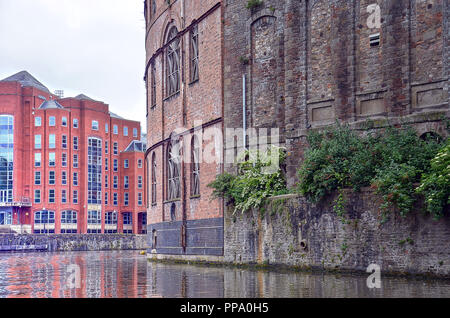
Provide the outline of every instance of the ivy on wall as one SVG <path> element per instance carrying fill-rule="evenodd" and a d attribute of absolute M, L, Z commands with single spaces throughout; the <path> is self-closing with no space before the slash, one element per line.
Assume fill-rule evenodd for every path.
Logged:
<path fill-rule="evenodd" d="M 411 211 L 421 195 L 425 197 L 426 210 L 437 219 L 443 216 L 447 205 L 450 204 L 450 144 L 448 140 L 443 142 L 433 136 L 419 137 L 411 127 L 401 128 L 390 127 L 384 130 L 374 131 L 367 130 L 362 134 L 350 129 L 348 125 L 338 124 L 321 131 L 311 131 L 308 136 L 309 147 L 305 151 L 303 160 L 298 170 L 299 182 L 294 190 L 287 189 L 286 182 L 282 167 L 285 160 L 285 152 L 282 148 L 272 147 L 266 153 L 245 151 L 245 159 L 237 163 L 238 171 L 236 175 L 226 173 L 217 176 L 215 181 L 207 186 L 213 188 L 213 198 L 225 198 L 226 202 L 234 205 L 234 214 L 238 211 L 243 213 L 253 209 L 264 209 L 269 197 L 295 192 L 304 196 L 312 203 L 316 203 L 328 196 L 338 192 L 338 196 L 334 203 L 333 209 L 343 220 L 347 203 L 344 190 L 350 188 L 357 192 L 363 187 L 370 187 L 382 197 L 381 212 L 385 219 L 392 212 L 405 216 Z M 264 173 L 265 168 L 271 166 L 274 153 L 279 159 L 279 167 L 270 173 Z"/>
<path fill-rule="evenodd" d="M 238 164 L 238 175 L 233 175 L 228 173 L 222 174 L 217 176 L 215 181 L 208 185 L 213 191 L 213 198 L 219 198 L 223 197 L 229 204 L 234 204 L 234 213 L 239 211 L 243 213 L 252 209 L 259 209 L 266 205 L 268 197 L 289 193 L 286 187 L 286 182 L 282 167 L 285 160 L 285 153 L 283 149 L 278 147 L 272 146 L 267 152 L 253 151 L 245 151 L 242 157 L 245 160 L 239 160 Z"/>
<path fill-rule="evenodd" d="M 416 190 L 415 184 L 423 178 L 423 182 L 429 185 L 426 180 L 442 174 L 444 164 L 436 163 L 432 165 L 432 160 L 438 153 L 442 145 L 437 138 L 420 138 L 412 128 L 401 129 L 391 127 L 382 132 L 371 132 L 367 131 L 365 135 L 360 135 L 346 125 L 339 124 L 323 131 L 313 131 L 308 135 L 309 147 L 305 153 L 305 158 L 298 171 L 299 182 L 297 190 L 311 202 L 316 202 L 336 191 L 342 196 L 341 190 L 345 188 L 353 188 L 356 192 L 362 187 L 371 187 L 384 199 L 380 209 L 385 217 L 394 210 L 404 217 L 411 211 L 418 198 L 415 192 L 420 192 L 428 198 L 436 187 L 423 185 L 420 191 Z M 428 209 L 436 218 L 441 217 L 445 206 L 442 202 L 448 199 L 448 193 L 443 190 L 438 194 L 434 194 L 437 203 Z M 443 180 L 442 188 L 448 187 L 448 181 Z M 335 207 L 342 214 L 342 209 Z M 432 170 L 437 170 L 433 173 L 431 177 Z"/>

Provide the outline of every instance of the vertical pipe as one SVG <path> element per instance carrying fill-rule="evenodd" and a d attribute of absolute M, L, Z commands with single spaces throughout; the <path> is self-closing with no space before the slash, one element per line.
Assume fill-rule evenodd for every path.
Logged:
<path fill-rule="evenodd" d="M 247 75 L 243 74 L 243 79 L 242 83 L 243 87 L 243 148 L 246 149 L 246 76 Z"/>

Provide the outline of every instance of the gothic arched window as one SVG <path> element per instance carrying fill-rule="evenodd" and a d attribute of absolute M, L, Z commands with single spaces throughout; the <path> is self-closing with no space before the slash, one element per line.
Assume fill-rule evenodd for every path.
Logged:
<path fill-rule="evenodd" d="M 153 17 L 156 13 L 156 0 L 151 0 L 151 17 Z"/>
<path fill-rule="evenodd" d="M 198 29 L 198 25 L 195 25 L 190 32 L 190 65 L 190 73 L 191 79 L 190 77 L 191 82 L 193 82 L 199 79 L 199 48 Z"/>
<path fill-rule="evenodd" d="M 150 80 L 151 88 L 151 108 L 154 108 L 156 105 L 156 70 L 154 61 L 151 65 L 151 76 Z"/>
<path fill-rule="evenodd" d="M 194 196 L 200 195 L 200 147 L 197 136 L 194 135 L 192 138 L 191 145 L 191 195 Z"/>
<path fill-rule="evenodd" d="M 181 146 L 180 142 L 178 142 L 169 145 L 167 152 L 167 182 L 168 188 L 167 199 L 172 200 L 179 199 L 181 195 L 180 184 L 180 179 L 181 157 Z"/>
<path fill-rule="evenodd" d="M 157 181 L 156 174 L 157 170 L 156 155 L 157 154 L 153 153 L 151 163 L 151 187 L 152 191 L 151 196 L 151 200 L 152 204 L 155 204 L 157 199 Z"/>
<path fill-rule="evenodd" d="M 180 39 L 176 36 L 178 35 L 178 31 L 176 27 L 172 26 L 168 33 L 166 42 L 168 45 L 166 52 L 166 93 L 167 97 L 168 97 L 178 92 L 180 88 Z"/>

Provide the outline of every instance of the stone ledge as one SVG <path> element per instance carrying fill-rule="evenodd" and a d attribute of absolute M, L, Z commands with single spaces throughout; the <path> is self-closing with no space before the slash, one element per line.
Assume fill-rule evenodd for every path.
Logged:
<path fill-rule="evenodd" d="M 148 260 L 153 261 L 165 261 L 181 263 L 185 263 L 194 262 L 198 263 L 202 262 L 219 263 L 224 263 L 224 256 L 197 255 L 179 255 L 159 254 L 147 253 Z"/>

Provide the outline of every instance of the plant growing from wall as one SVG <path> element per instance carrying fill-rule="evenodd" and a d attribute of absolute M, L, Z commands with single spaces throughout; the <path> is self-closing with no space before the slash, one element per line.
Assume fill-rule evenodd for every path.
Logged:
<path fill-rule="evenodd" d="M 240 56 L 240 57 L 239 59 L 241 64 L 244 65 L 248 65 L 249 63 L 249 58 L 244 56 Z"/>
<path fill-rule="evenodd" d="M 267 199 L 270 197 L 288 193 L 284 174 L 281 168 L 285 160 L 285 153 L 283 149 L 278 147 L 272 146 L 267 152 L 251 151 L 246 151 L 242 157 L 246 159 L 238 162 L 238 174 L 234 175 L 226 173 L 217 176 L 215 180 L 207 186 L 213 189 L 213 198 L 218 198 L 223 197 L 228 204 L 234 204 L 234 214 L 238 211 L 245 212 L 254 209 L 260 209 L 267 204 Z M 279 164 L 276 169 L 270 169 L 276 157 Z"/>
<path fill-rule="evenodd" d="M 425 199 L 426 211 L 434 216 L 435 219 L 439 219 L 443 216 L 443 212 L 446 206 L 450 204 L 450 140 L 447 140 L 444 146 L 440 149 L 438 153 L 431 161 L 431 168 L 429 172 L 422 175 L 420 186 L 416 190 L 417 193 L 424 195 Z"/>
<path fill-rule="evenodd" d="M 263 1 L 261 0 L 248 0 L 247 3 L 246 8 L 249 9 L 253 9 L 263 4 Z"/>
<path fill-rule="evenodd" d="M 440 145 L 436 139 L 424 140 L 418 137 L 413 129 L 409 128 L 405 129 L 389 128 L 382 133 L 368 133 L 363 136 L 352 130 L 348 126 L 337 123 L 337 125 L 322 131 L 314 131 L 309 134 L 308 141 L 310 146 L 305 153 L 305 159 L 298 171 L 299 180 L 298 191 L 310 201 L 316 203 L 326 196 L 339 190 L 339 195 L 335 203 L 334 210 L 342 217 L 345 203 L 342 192 L 343 188 L 353 188 L 356 192 L 362 187 L 371 186 L 383 199 L 381 209 L 385 218 L 390 211 L 394 210 L 404 216 L 411 210 L 416 200 L 414 183 L 418 182 L 424 173 L 428 173 L 431 168 L 431 159 L 436 155 Z"/>

